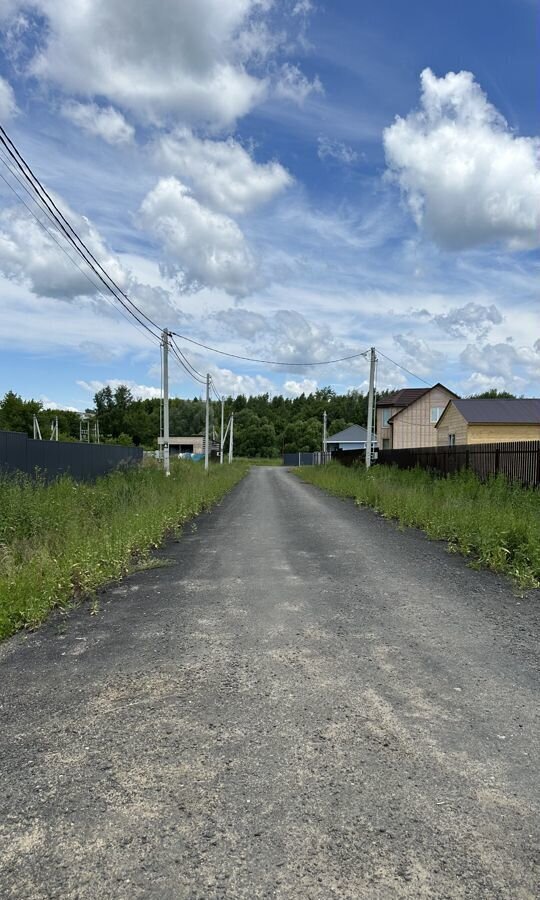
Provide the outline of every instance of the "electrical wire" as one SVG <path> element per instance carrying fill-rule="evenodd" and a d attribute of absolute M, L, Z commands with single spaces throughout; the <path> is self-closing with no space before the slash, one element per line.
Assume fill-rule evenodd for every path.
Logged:
<path fill-rule="evenodd" d="M 206 379 L 202 380 L 194 375 L 178 353 L 176 351 L 172 344 L 170 348 L 173 360 L 197 383 L 202 385 L 206 384 Z"/>
<path fill-rule="evenodd" d="M 176 332 L 171 332 L 171 334 L 205 349 L 218 354 L 243 361 L 253 362 L 268 365 L 274 365 L 284 367 L 314 367 L 334 364 L 366 356 L 369 352 L 369 350 L 359 353 L 349 355 L 341 358 L 316 362 L 290 362 L 282 360 L 280 361 L 243 356 L 218 349 Z"/>
<path fill-rule="evenodd" d="M 198 371 L 190 362 L 185 354 L 174 340 L 170 332 L 169 333 L 171 339 L 171 343 L 183 359 L 188 367 L 191 369 L 194 374 L 204 380 L 206 379 L 206 376 Z"/>
<path fill-rule="evenodd" d="M 157 336 L 140 317 L 141 316 L 160 332 L 160 327 L 138 307 L 118 285 L 96 258 L 58 207 L 22 156 L 0 124 L 0 142 L 33 190 L 41 204 L 40 208 L 53 218 L 56 224 L 64 234 L 67 239 L 108 290 L 135 319 L 155 337 Z"/>
<path fill-rule="evenodd" d="M 33 217 L 36 222 L 64 254 L 67 258 L 79 271 L 93 287 L 97 294 L 145 337 L 153 343 L 157 336 L 152 333 L 152 339 L 148 334 L 149 330 L 143 331 L 135 323 L 134 319 L 126 314 L 123 309 L 116 306 L 109 296 L 105 295 L 98 285 L 91 277 L 77 262 L 68 252 L 67 249 L 47 227 L 25 200 L 0 172 L 0 178 L 12 192 L 15 196 Z M 41 212 L 46 212 L 37 202 L 33 196 L 11 168 L 0 151 L 0 162 L 3 162 L 6 167 L 28 194 Z M 51 221 L 53 221 L 50 216 L 46 216 Z"/>
<path fill-rule="evenodd" d="M 424 379 L 412 372 L 402 365 L 389 357 L 377 348 L 377 352 L 387 360 L 410 375 L 416 379 L 420 381 L 429 387 L 433 386 Z"/>

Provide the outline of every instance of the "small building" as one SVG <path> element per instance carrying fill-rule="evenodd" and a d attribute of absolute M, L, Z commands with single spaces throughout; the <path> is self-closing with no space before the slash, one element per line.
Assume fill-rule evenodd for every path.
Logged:
<path fill-rule="evenodd" d="M 452 399 L 445 408 L 436 426 L 437 446 L 447 446 L 536 440 L 540 440 L 540 399 L 512 399 L 495 398 L 491 399 Z"/>
<path fill-rule="evenodd" d="M 344 450 L 366 450 L 368 437 L 366 428 L 359 425 L 352 425 L 333 435 L 327 437 L 327 451 Z M 376 435 L 372 435 L 372 448 L 374 451 L 377 447 L 377 440 Z"/>
<path fill-rule="evenodd" d="M 379 447 L 384 450 L 435 446 L 438 442 L 435 427 L 450 399 L 457 398 L 456 394 L 438 382 L 433 387 L 404 389 L 377 401 L 376 428 Z"/>
<path fill-rule="evenodd" d="M 170 457 L 179 456 L 202 456 L 205 452 L 205 439 L 204 435 L 198 435 L 194 436 L 169 436 L 169 453 Z M 219 452 L 220 448 L 219 442 L 211 440 L 210 445 L 210 453 L 214 452 Z M 158 445 L 161 452 L 164 441 L 162 437 L 158 437 Z"/>

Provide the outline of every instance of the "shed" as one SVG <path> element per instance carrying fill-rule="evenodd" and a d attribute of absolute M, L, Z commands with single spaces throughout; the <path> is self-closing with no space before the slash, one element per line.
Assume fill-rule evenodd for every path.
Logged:
<path fill-rule="evenodd" d="M 170 456 L 197 457 L 205 454 L 205 440 L 204 435 L 194 435 L 190 436 L 169 436 L 169 450 Z M 210 453 L 219 451 L 220 447 L 218 442 L 212 440 L 210 443 Z M 158 437 L 158 444 L 160 451 L 164 442 L 163 437 Z"/>
<path fill-rule="evenodd" d="M 367 429 L 359 425 L 352 425 L 333 435 L 327 437 L 327 451 L 340 450 L 365 450 L 367 445 Z M 377 448 L 377 440 L 374 433 L 372 436 L 372 449 Z"/>

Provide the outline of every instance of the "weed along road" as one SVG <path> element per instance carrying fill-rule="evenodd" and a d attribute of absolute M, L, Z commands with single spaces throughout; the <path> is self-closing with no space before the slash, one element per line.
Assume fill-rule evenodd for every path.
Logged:
<path fill-rule="evenodd" d="M 0 896 L 4 898 L 145 898 L 326 900 L 330 898 L 466 898 L 511 900 L 538 897 L 538 593 L 519 597 L 506 580 L 467 568 L 465 561 L 413 530 L 402 532 L 373 513 L 327 495 L 282 469 L 256 467 L 224 501 L 161 551 L 162 567 L 144 570 L 102 593 L 92 616 L 88 606 L 52 618 L 36 632 L 11 638 L 0 647 L 2 701 L 0 827 Z"/>

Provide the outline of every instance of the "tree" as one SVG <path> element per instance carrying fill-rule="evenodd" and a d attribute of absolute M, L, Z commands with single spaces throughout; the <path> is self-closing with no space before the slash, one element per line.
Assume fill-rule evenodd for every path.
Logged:
<path fill-rule="evenodd" d="M 10 390 L 5 395 L 0 405 L 0 428 L 5 430 L 12 431 L 25 432 L 28 436 L 32 436 L 33 432 L 33 416 L 41 412 L 42 408 L 41 402 L 33 400 L 26 401 L 19 395 Z"/>
<path fill-rule="evenodd" d="M 470 395 L 468 399 L 516 399 L 515 395 L 509 392 L 505 391 L 500 391 L 494 388 L 492 388 L 481 393 Z"/>

